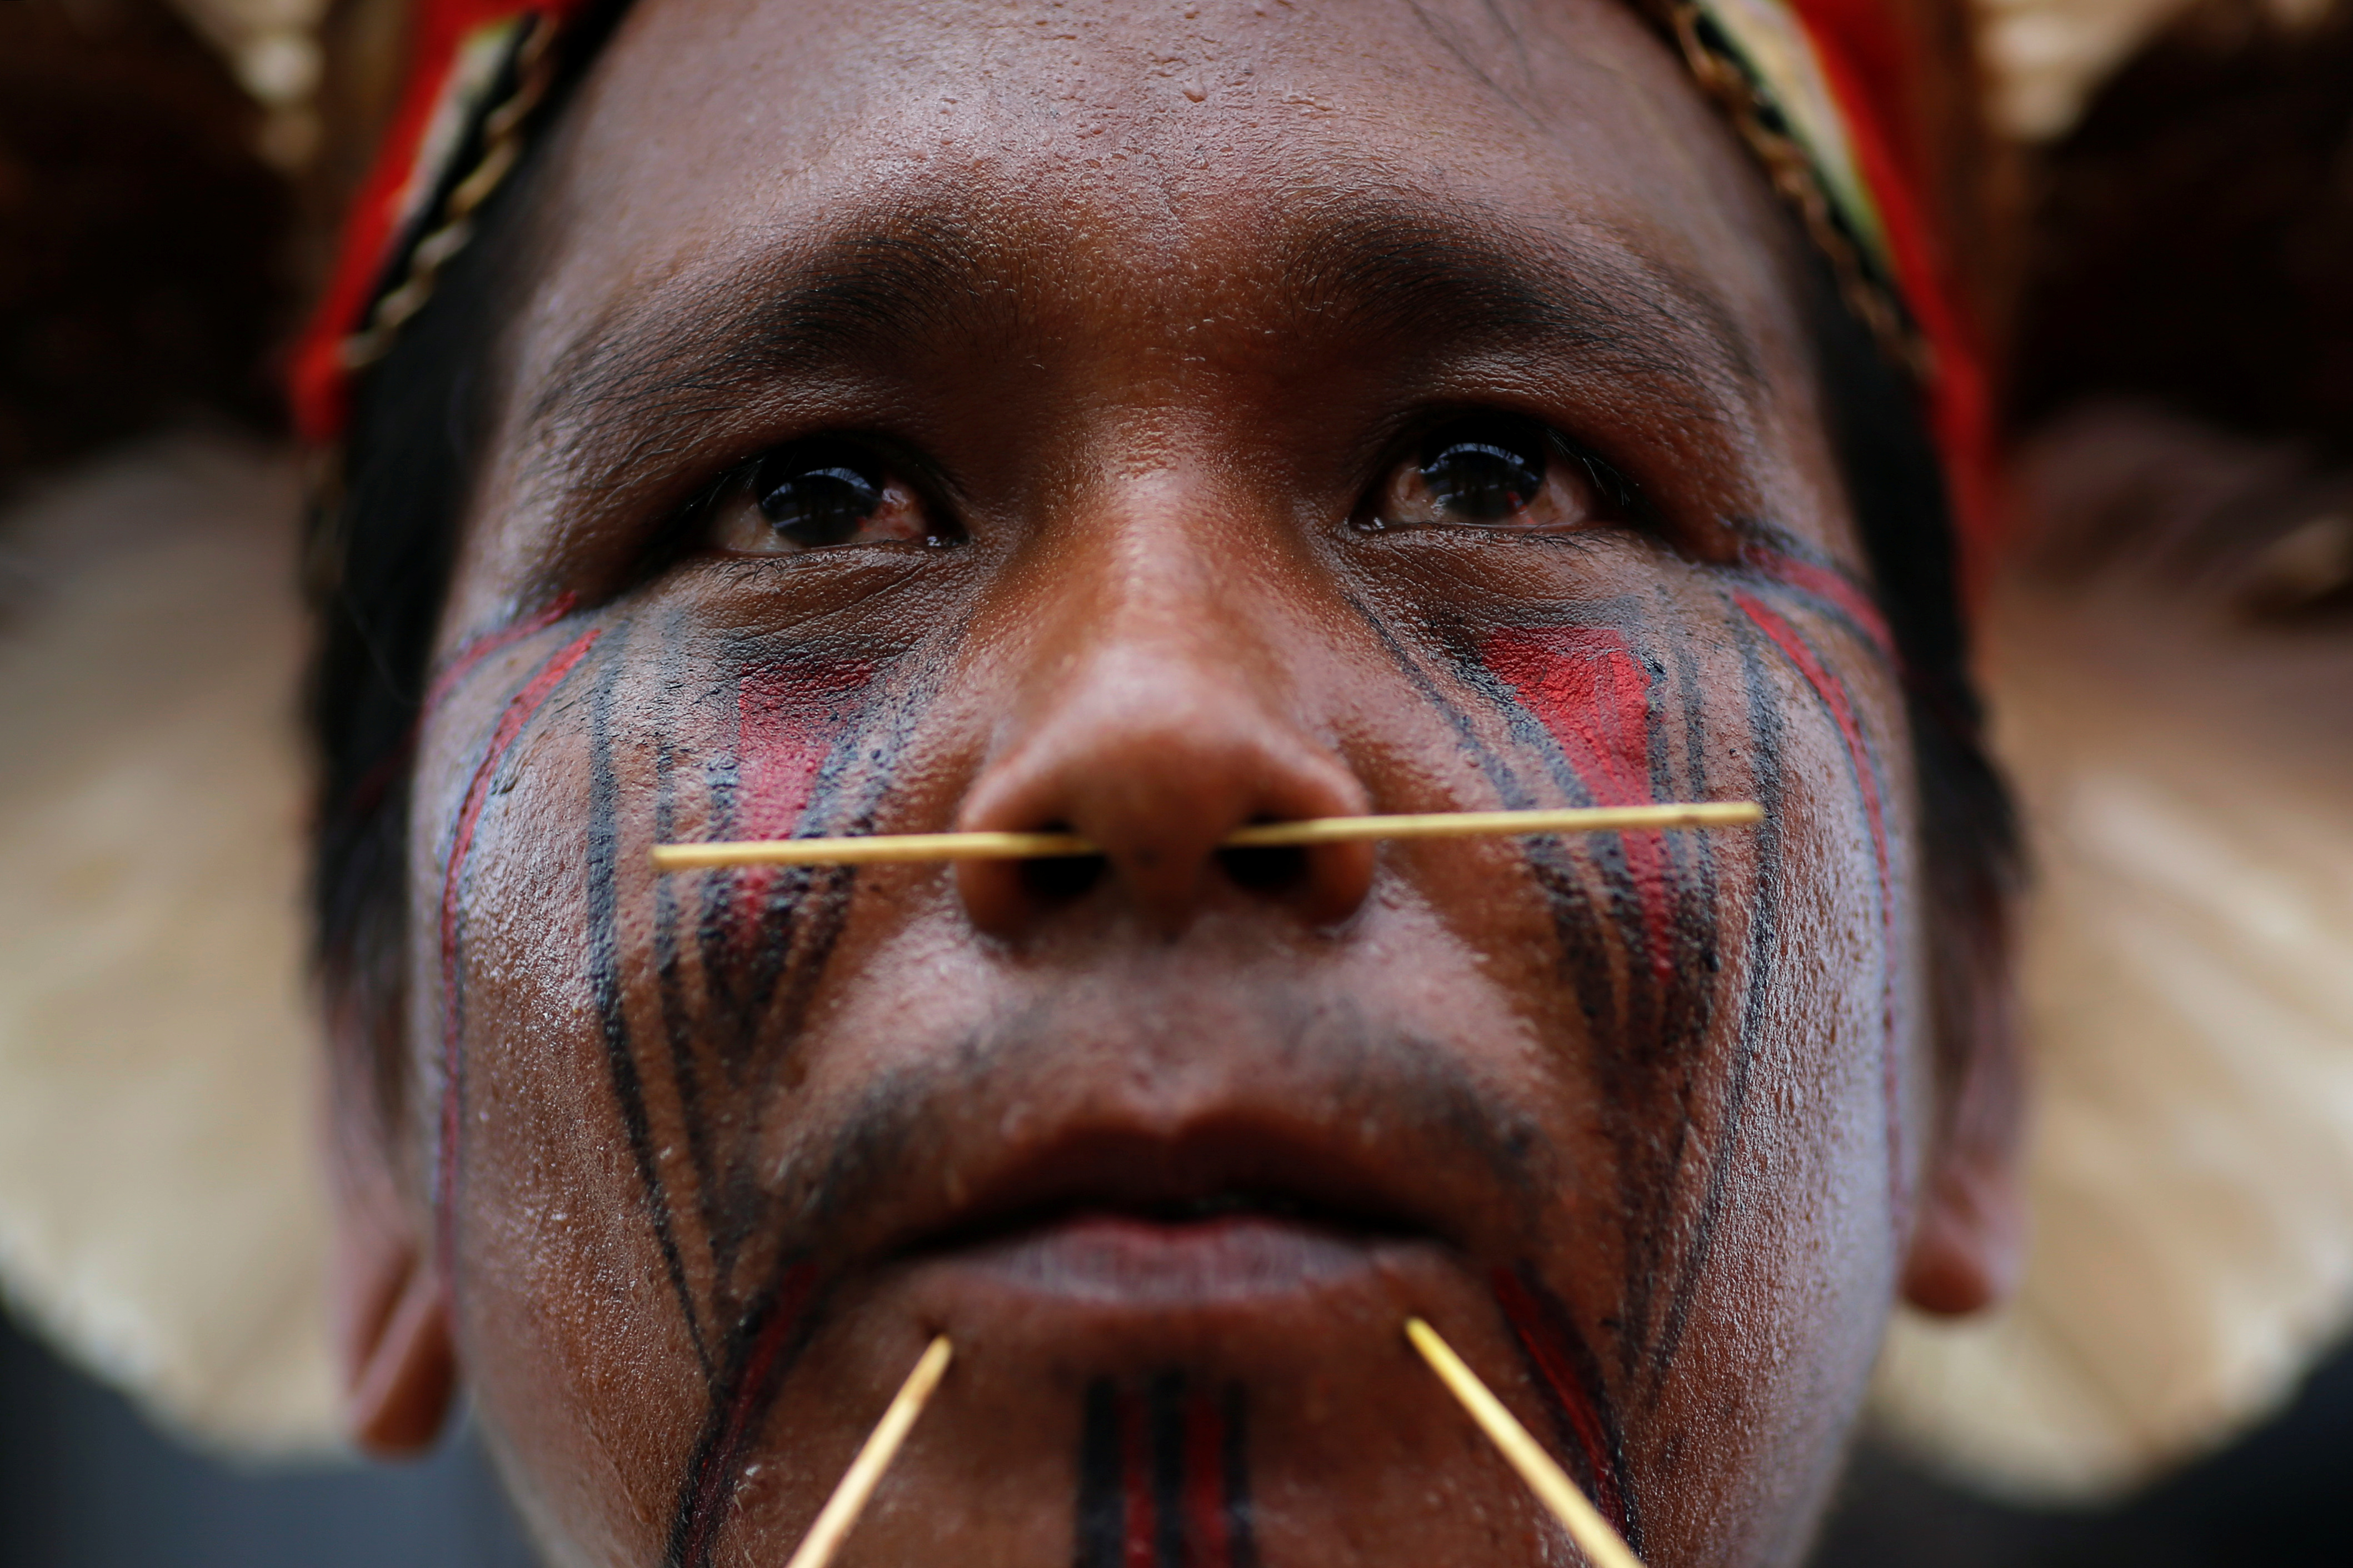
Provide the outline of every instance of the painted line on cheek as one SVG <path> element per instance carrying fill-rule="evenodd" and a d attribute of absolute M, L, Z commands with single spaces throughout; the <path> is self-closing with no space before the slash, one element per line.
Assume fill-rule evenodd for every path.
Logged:
<path fill-rule="evenodd" d="M 1746 1108 L 1755 1079 L 1755 1063 L 1772 1023 L 1775 971 L 1772 962 L 1779 944 L 1778 900 L 1781 869 L 1782 754 L 1786 722 L 1765 668 L 1757 630 L 1734 619 L 1729 626 L 1739 646 L 1743 682 L 1752 735 L 1752 792 L 1766 812 L 1752 836 L 1757 862 L 1748 912 L 1747 984 L 1708 1164 L 1706 1179 L 1690 1242 L 1685 1248 L 1651 1356 L 1654 1384 L 1662 1382 L 1674 1362 L 1711 1258 L 1716 1227 L 1730 1193 L 1733 1164 L 1744 1131 Z"/>
<path fill-rule="evenodd" d="M 747 1314 L 733 1340 L 725 1398 L 713 1404 L 682 1486 L 665 1554 L 665 1568 L 708 1568 L 742 1474 L 744 1452 L 773 1402 L 784 1377 L 806 1346 L 815 1325 L 818 1278 L 815 1263 L 802 1258 L 784 1265 L 764 1301 Z"/>
<path fill-rule="evenodd" d="M 567 616 L 576 605 L 577 596 L 567 593 L 532 616 L 483 634 L 458 648 L 431 682 L 417 711 L 396 743 L 372 765 L 352 790 L 343 810 L 351 819 L 361 819 L 374 813 L 389 789 L 412 765 L 420 729 L 445 699 L 490 655 L 533 635 Z"/>
<path fill-rule="evenodd" d="M 1901 665 L 1899 648 L 1883 610 L 1864 588 L 1838 570 L 1760 545 L 1745 551 L 1741 559 L 1767 579 L 1820 601 L 1846 620 L 1890 665 Z"/>
<path fill-rule="evenodd" d="M 1846 746 L 1853 776 L 1863 805 L 1875 856 L 1883 938 L 1883 1079 L 1892 1213 L 1899 1237 L 1908 1229 L 1909 1191 L 1905 1170 L 1897 1050 L 1895 974 L 1895 923 L 1891 859 L 1875 763 L 1844 684 L 1824 666 L 1804 637 L 1780 615 L 1746 592 L 1735 591 L 1734 598 L 1745 614 L 1787 658 L 1828 710 Z"/>
<path fill-rule="evenodd" d="M 1692 925 L 1701 933 L 1694 957 L 1708 973 L 1716 972 L 1723 910 L 1717 901 L 1715 846 L 1711 834 L 1681 835 L 1674 842 L 1690 859 L 1677 858 L 1678 872 L 1693 893 Z M 1706 708 L 1698 663 L 1688 639 L 1674 639 L 1677 697 L 1683 709 L 1684 783 L 1681 787 L 1685 799 L 1713 798 L 1707 752 Z M 1706 1016 L 1704 1012 L 1694 1026 L 1704 1036 Z M 1711 1010 L 1715 996 L 1712 989 L 1706 994 Z M 1662 781 L 1662 787 L 1674 787 L 1667 781 Z"/>
<path fill-rule="evenodd" d="M 420 722 L 430 715 L 489 657 L 526 639 L 569 616 L 577 605 L 578 595 L 567 592 L 532 615 L 480 634 L 454 651 L 430 682 L 420 707 Z"/>
<path fill-rule="evenodd" d="M 596 687 L 591 719 L 591 771 L 587 868 L 589 932 L 588 967 L 594 981 L 608 1079 L 668 1279 L 681 1312 L 692 1349 L 708 1384 L 714 1368 L 677 1238 L 674 1212 L 654 1148 L 644 1084 L 623 991 L 619 910 L 618 783 L 613 765 L 610 721 L 614 689 L 624 668 L 623 647 L 607 658 Z"/>
<path fill-rule="evenodd" d="M 443 1023 L 441 1134 L 436 1198 L 439 1249 L 447 1280 L 455 1281 L 455 1204 L 459 1134 L 462 1015 L 460 957 L 460 899 L 464 876 L 478 825 L 492 783 L 508 755 L 543 704 L 564 682 L 603 633 L 593 627 L 554 651 L 504 709 L 471 779 L 458 818 L 446 868 L 439 931 L 443 990 Z"/>
<path fill-rule="evenodd" d="M 744 1097 L 764 1094 L 784 1054 L 749 1049 L 770 1019 L 778 991 L 800 964 L 797 990 L 805 994 L 831 950 L 852 878 L 794 868 L 763 868 L 705 879 L 699 921 L 699 944 L 707 1000 L 705 1028 L 721 1046 L 721 1063 L 759 1069 L 759 1082 L 732 1081 L 729 1091 Z M 871 679 L 872 666 L 861 660 L 753 667 L 738 676 L 735 747 L 713 764 L 713 831 L 724 837 L 754 831 L 779 837 L 791 832 L 824 795 L 841 735 L 849 720 L 845 700 Z M 715 1225 L 712 1233 L 723 1272 L 731 1267 L 739 1236 L 727 1225 Z"/>
<path fill-rule="evenodd" d="M 715 1162 L 681 966 L 683 957 L 680 937 L 681 916 L 678 890 L 672 879 L 658 878 L 656 881 L 653 942 L 662 1031 L 690 1162 L 695 1177 L 698 1210 L 709 1245 L 716 1225 Z M 675 837 L 676 756 L 667 734 L 656 744 L 656 837 L 664 843 Z M 674 690 L 677 685 L 674 659 L 664 658 L 663 687 Z M 721 1279 L 713 1279 L 713 1311 L 718 1314 Z"/>
<path fill-rule="evenodd" d="M 1604 1413 L 1606 1397 L 1592 1354 L 1562 1304 L 1539 1283 L 1530 1264 L 1516 1268 L 1498 1267 L 1491 1272 L 1491 1289 L 1546 1401 L 1560 1436 L 1576 1447 L 1595 1504 L 1639 1556 L 1642 1550 L 1641 1525 L 1625 1473 L 1622 1442 Z"/>
<path fill-rule="evenodd" d="M 1620 633 L 1606 627 L 1514 628 L 1482 641 L 1479 655 L 1489 670 L 1513 689 L 1522 704 L 1549 732 L 1598 805 L 1655 805 L 1651 738 L 1651 674 Z M 1617 835 L 1641 912 L 1643 946 L 1653 982 L 1663 995 L 1675 979 L 1672 909 L 1668 886 L 1668 851 L 1663 833 L 1638 832 Z"/>
<path fill-rule="evenodd" d="M 1447 695 L 1410 651 L 1366 604 L 1351 594 L 1343 594 L 1345 601 L 1371 636 L 1378 642 L 1397 670 L 1429 705 L 1440 713 L 1507 809 L 1533 807 L 1535 800 L 1516 784 L 1512 773 L 1481 734 L 1468 713 Z"/>
<path fill-rule="evenodd" d="M 871 683 L 874 667 L 861 660 L 807 666 L 761 666 L 745 672 L 738 686 L 736 821 L 730 830 L 738 837 L 765 839 L 788 837 L 797 828 L 811 799 L 821 769 L 846 719 L 844 700 Z M 738 873 L 734 925 L 743 940 L 751 941 L 781 868 L 765 866 Z"/>

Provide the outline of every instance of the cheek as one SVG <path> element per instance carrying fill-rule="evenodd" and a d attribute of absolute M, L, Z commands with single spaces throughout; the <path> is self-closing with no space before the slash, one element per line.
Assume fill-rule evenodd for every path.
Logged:
<path fill-rule="evenodd" d="M 1630 614 L 1630 598 L 1587 607 L 1595 624 L 1500 626 L 1468 639 L 1474 669 L 1515 735 L 1514 771 L 1546 805 L 1756 797 L 1767 808 L 1765 826 L 1743 837 L 1627 833 L 1564 846 L 1553 881 L 1562 949 L 1588 1004 L 1595 1086 L 1619 1177 L 1602 1207 L 1621 1238 L 1611 1301 L 1577 1297 L 1543 1311 L 1545 1281 L 1530 1273 L 1498 1284 L 1497 1298 L 1553 1410 L 1563 1448 L 1584 1457 L 1599 1500 L 1610 1497 L 1612 1465 L 1630 1467 L 1618 1492 L 1659 1507 L 1632 1526 L 1662 1545 L 1705 1530 L 1712 1508 L 1759 1502 L 1709 1491 L 1812 1486 L 1819 1477 L 1788 1478 L 1852 1413 L 1885 1304 L 1906 1201 L 1903 1092 L 1917 1053 L 1902 901 L 1907 896 L 1903 781 L 1888 776 L 1886 754 L 1902 750 L 1894 681 L 1837 608 L 1761 584 L 1758 592 L 1706 593 L 1652 620 Z"/>
<path fill-rule="evenodd" d="M 1757 837 L 1761 865 L 1739 1030 L 1713 1137 L 1720 1151 L 1706 1225 L 1711 1265 L 1698 1272 L 1686 1306 L 1688 1376 L 1669 1402 L 1696 1434 L 1716 1422 L 1756 1456 L 1743 1484 L 1755 1518 L 1791 1517 L 1831 1481 L 1829 1459 L 1856 1407 L 1892 1295 L 1909 1202 L 1904 1100 L 1919 1058 L 1916 955 L 1904 943 L 1907 796 L 1885 771 L 1888 755 L 1904 752 L 1895 683 L 1866 640 L 1804 597 L 1763 591 L 1731 595 L 1728 623 L 1742 650 L 1757 712 L 1746 731 L 1774 762 L 1759 784 L 1769 821 Z M 1741 1391 L 1738 1420 L 1728 1423 L 1720 1402 L 1692 1397 L 1707 1386 Z"/>
<path fill-rule="evenodd" d="M 439 939 L 432 967 L 439 1136 L 433 1158 L 443 1258 L 453 1277 L 462 1346 L 498 1346 L 496 1357 L 470 1358 L 470 1379 L 490 1423 L 529 1475 L 565 1493 L 526 1494 L 556 1539 L 638 1541 L 647 1555 L 701 1563 L 769 1401 L 797 1352 L 823 1279 L 787 1243 L 760 1159 L 759 1114 L 789 1052 L 809 986 L 839 931 L 840 878 L 767 868 L 685 879 L 656 878 L 648 853 L 656 841 L 859 830 L 872 820 L 883 746 L 860 742 L 888 682 L 877 658 L 708 637 L 678 644 L 644 626 L 615 626 L 559 641 L 560 630 L 488 661 L 427 734 L 438 811 L 416 822 Z"/>

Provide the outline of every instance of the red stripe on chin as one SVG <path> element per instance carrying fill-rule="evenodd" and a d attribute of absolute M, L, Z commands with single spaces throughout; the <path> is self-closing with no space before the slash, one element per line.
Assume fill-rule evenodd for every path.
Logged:
<path fill-rule="evenodd" d="M 1229 1504 L 1224 1481 L 1225 1421 L 1218 1402 L 1207 1390 L 1188 1393 L 1185 1407 L 1184 1458 L 1187 1560 L 1186 1568 L 1228 1568 L 1231 1559 L 1228 1526 Z"/>

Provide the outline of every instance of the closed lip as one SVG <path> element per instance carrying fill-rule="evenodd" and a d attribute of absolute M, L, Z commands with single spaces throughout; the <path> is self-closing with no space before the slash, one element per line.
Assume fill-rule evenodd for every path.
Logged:
<path fill-rule="evenodd" d="M 908 1233 L 890 1253 L 907 1263 L 938 1262 L 978 1270 L 1018 1290 L 1084 1302 L 1163 1308 L 1217 1303 L 1310 1289 L 1371 1268 L 1385 1252 L 1448 1244 L 1446 1230 L 1388 1172 L 1372 1168 L 1345 1148 L 1268 1127 L 1227 1123 L 1156 1136 L 1131 1130 L 1089 1129 L 1051 1141 L 971 1189 L 965 1201 Z"/>

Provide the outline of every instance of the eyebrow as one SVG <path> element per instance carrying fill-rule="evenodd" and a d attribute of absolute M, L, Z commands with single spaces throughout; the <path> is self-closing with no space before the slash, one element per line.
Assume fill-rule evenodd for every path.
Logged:
<path fill-rule="evenodd" d="M 1732 396 L 1762 384 L 1757 349 L 1730 310 L 1705 285 L 1620 243 L 1553 233 L 1491 210 L 1439 208 L 1380 202 L 1349 205 L 1312 226 L 1284 267 L 1292 312 L 1302 321 L 1326 315 L 1358 330 L 1474 342 L 1501 335 L 1535 335 L 1616 362 L 1617 367 L 1696 377 Z"/>
<path fill-rule="evenodd" d="M 1052 253 L 956 201 L 891 211 L 810 241 L 727 258 L 605 310 L 559 353 L 525 412 L 521 445 L 595 484 L 617 486 L 628 463 L 665 444 L 652 429 L 712 417 L 776 379 L 820 374 L 959 342 L 1019 343 L 1056 267 Z M 1284 330 L 1297 337 L 1371 333 L 1418 345 L 1508 347 L 1534 341 L 1668 387 L 1689 410 L 1745 399 L 1762 386 L 1758 351 L 1733 311 L 1700 281 L 1621 241 L 1588 230 L 1548 231 L 1485 209 L 1350 195 L 1311 205 L 1271 249 L 1271 303 Z"/>

